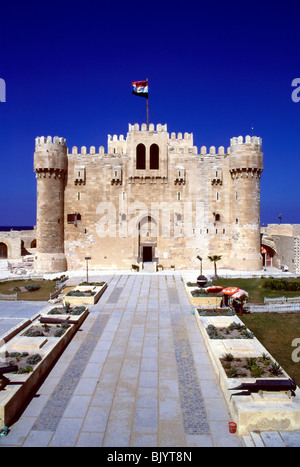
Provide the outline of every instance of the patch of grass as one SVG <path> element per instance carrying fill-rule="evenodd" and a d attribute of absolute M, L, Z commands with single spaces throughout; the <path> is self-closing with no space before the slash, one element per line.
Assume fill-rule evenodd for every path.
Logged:
<path fill-rule="evenodd" d="M 18 291 L 18 300 L 39 301 L 48 301 L 51 293 L 54 293 L 56 290 L 56 282 L 51 280 L 14 280 L 10 281 L 0 282 L 0 293 L 5 294 L 14 294 L 16 293 L 13 289 L 17 287 L 20 289 L 29 287 L 35 285 L 41 287 L 37 290 L 27 291 L 26 292 Z"/>
<path fill-rule="evenodd" d="M 249 298 L 248 302 L 251 303 L 264 304 L 264 297 L 270 298 L 283 297 L 281 296 L 290 297 L 296 297 L 300 296 L 300 291 L 276 290 L 269 288 L 263 287 L 267 279 L 265 278 L 241 278 L 223 279 L 222 278 L 213 281 L 213 285 L 220 285 L 224 287 L 235 286 L 244 290 L 249 293 Z M 296 282 L 300 280 L 296 278 L 289 278 L 289 282 Z"/>
<path fill-rule="evenodd" d="M 292 361 L 292 352 L 296 349 L 292 345 L 292 341 L 296 338 L 300 338 L 300 313 L 275 313 L 267 312 L 265 313 L 252 313 L 239 316 L 246 326 L 253 332 L 255 336 L 279 364 L 288 374 L 290 377 L 295 379 L 298 386 L 300 386 L 300 362 L 297 363 Z"/>

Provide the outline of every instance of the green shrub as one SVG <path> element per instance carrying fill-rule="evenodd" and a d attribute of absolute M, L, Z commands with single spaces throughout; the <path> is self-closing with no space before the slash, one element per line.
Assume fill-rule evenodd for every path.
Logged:
<path fill-rule="evenodd" d="M 25 285 L 25 288 L 30 292 L 32 292 L 40 289 L 40 286 L 38 285 L 33 284 L 29 285 Z"/>
<path fill-rule="evenodd" d="M 256 365 L 257 359 L 258 358 L 252 357 L 246 357 L 246 366 L 248 369 L 252 369 L 250 368 L 254 365 Z"/>
<path fill-rule="evenodd" d="M 282 370 L 279 364 L 275 363 L 277 362 L 272 362 L 269 369 L 270 373 L 274 375 L 275 376 L 280 376 L 278 375 L 282 374 Z"/>
<path fill-rule="evenodd" d="M 250 331 L 249 331 L 246 329 L 245 329 L 241 331 L 241 334 L 242 338 L 247 339 L 252 339 L 254 338 L 254 334 Z"/>
<path fill-rule="evenodd" d="M 44 335 L 43 331 L 38 330 L 28 329 L 24 334 L 24 336 L 31 337 L 35 337 L 44 336 Z"/>
<path fill-rule="evenodd" d="M 225 360 L 223 361 L 231 362 L 235 359 L 234 358 L 232 354 L 230 353 L 226 353 L 228 354 L 224 354 L 222 358 Z"/>
<path fill-rule="evenodd" d="M 261 369 L 258 365 L 254 364 L 255 365 L 252 365 L 250 369 L 251 371 L 252 376 L 257 378 L 261 376 L 263 372 L 262 367 Z"/>
<path fill-rule="evenodd" d="M 60 328 L 55 331 L 54 333 L 54 337 L 60 337 L 65 333 L 65 329 L 64 329 L 60 327 Z"/>
<path fill-rule="evenodd" d="M 232 367 L 229 375 L 230 378 L 234 378 L 238 376 L 238 370 L 234 367 Z"/>
<path fill-rule="evenodd" d="M 63 308 L 54 308 L 50 310 L 47 314 L 53 315 L 57 315 L 64 314 L 64 312 Z"/>
<path fill-rule="evenodd" d="M 85 311 L 86 307 L 84 306 L 75 306 L 70 312 L 70 314 L 75 316 L 78 315 L 82 314 Z"/>
<path fill-rule="evenodd" d="M 42 360 L 42 357 L 38 354 L 34 354 L 27 358 L 26 363 L 31 364 L 29 365 L 34 365 L 38 363 L 38 362 Z"/>
<path fill-rule="evenodd" d="M 86 281 L 81 283 L 78 285 L 83 286 L 89 285 L 94 286 L 102 286 L 106 283 L 104 282 L 86 282 Z"/>
<path fill-rule="evenodd" d="M 25 357 L 29 355 L 28 352 L 20 352 L 22 353 L 16 352 L 7 352 L 6 350 L 5 357 L 8 358 L 20 358 Z"/>
<path fill-rule="evenodd" d="M 211 339 L 217 337 L 218 335 L 218 333 L 216 327 L 214 325 L 210 324 L 211 325 L 207 326 L 206 330 L 207 330 L 208 335 Z"/>
<path fill-rule="evenodd" d="M 29 373 L 33 371 L 33 368 L 31 366 L 27 366 L 19 369 L 18 370 L 16 373 L 19 374 L 24 374 Z"/>
<path fill-rule="evenodd" d="M 295 291 L 300 291 L 300 281 L 289 281 L 285 279 L 279 279 L 269 278 L 271 279 L 266 279 L 263 284 L 264 289 L 265 288 L 269 288 L 273 290 Z"/>
<path fill-rule="evenodd" d="M 66 296 L 83 297 L 94 296 L 96 292 L 91 290 L 79 291 L 81 290 L 72 290 L 66 294 Z"/>

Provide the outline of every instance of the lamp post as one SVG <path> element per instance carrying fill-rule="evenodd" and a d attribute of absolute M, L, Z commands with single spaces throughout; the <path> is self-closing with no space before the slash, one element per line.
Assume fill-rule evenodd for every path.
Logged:
<path fill-rule="evenodd" d="M 92 259 L 90 258 L 92 257 L 85 257 L 86 263 L 86 281 L 88 285 L 88 260 Z"/>
<path fill-rule="evenodd" d="M 207 278 L 206 277 L 202 275 L 202 259 L 198 254 L 197 258 L 200 262 L 200 274 L 197 278 L 197 283 L 199 287 L 204 287 L 207 282 Z"/>
<path fill-rule="evenodd" d="M 197 259 L 201 260 L 200 261 L 200 275 L 202 275 L 202 259 L 198 254 Z"/>

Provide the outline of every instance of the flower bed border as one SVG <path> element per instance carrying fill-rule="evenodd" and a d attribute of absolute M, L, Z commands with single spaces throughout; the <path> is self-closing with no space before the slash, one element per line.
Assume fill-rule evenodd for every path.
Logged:
<path fill-rule="evenodd" d="M 237 433 L 239 436 L 247 434 L 251 431 L 266 431 L 270 430 L 281 431 L 300 431 L 300 401 L 299 388 L 297 388 L 295 397 L 290 397 L 287 393 L 279 392 L 265 392 L 261 395 L 257 393 L 243 396 L 232 395 L 235 391 L 229 390 L 245 382 L 252 383 L 260 379 L 267 379 L 265 378 L 250 378 L 246 377 L 228 378 L 220 360 L 226 352 L 224 342 L 229 347 L 231 343 L 233 348 L 227 351 L 231 353 L 235 357 L 260 357 L 264 354 L 268 354 L 271 361 L 276 362 L 270 354 L 255 337 L 252 339 L 210 339 L 206 330 L 207 325 L 215 322 L 214 326 L 225 327 L 229 323 L 234 321 L 243 324 L 241 320 L 236 316 L 227 316 L 207 317 L 199 316 L 198 310 L 195 310 L 196 321 L 204 341 L 229 412 L 232 419 L 237 425 Z M 280 379 L 284 378 L 289 379 L 287 373 L 282 369 L 282 375 Z M 236 342 L 241 343 L 239 348 L 235 346 Z"/>
<path fill-rule="evenodd" d="M 213 296 L 207 293 L 207 296 L 201 297 L 194 297 L 191 292 L 195 290 L 199 290 L 199 287 L 190 287 L 185 283 L 184 282 L 184 286 L 189 298 L 190 302 L 193 306 L 196 306 L 201 307 L 199 306 L 206 307 L 218 308 L 221 306 L 222 298 L 223 297 Z"/>
<path fill-rule="evenodd" d="M 88 314 L 88 308 L 81 315 L 71 318 L 78 318 L 74 324 L 74 321 L 61 337 L 48 337 L 46 343 L 40 348 L 33 352 L 41 354 L 42 360 L 35 365 L 32 372 L 27 374 L 19 374 L 9 373 L 7 376 L 12 385 L 7 385 L 4 389 L 0 391 L 0 429 L 4 426 L 8 426 L 15 420 L 18 412 L 19 414 L 29 398 L 40 384 L 50 368 L 55 362 L 69 343 Z M 25 331 L 36 324 L 40 324 L 39 318 L 48 316 L 45 314 L 36 316 L 31 320 L 27 320 L 27 326 L 21 325 L 18 333 L 15 331 L 11 338 L 4 343 L 0 348 L 0 355 L 6 351 L 10 352 L 15 351 L 14 345 L 18 344 L 18 351 L 21 352 L 20 344 L 22 339 L 31 339 L 26 336 L 21 336 Z M 32 339 L 39 339 L 33 337 Z"/>
<path fill-rule="evenodd" d="M 83 291 L 90 290 L 95 291 L 95 295 L 91 296 L 68 296 L 67 294 L 63 296 L 63 301 L 64 305 L 68 302 L 71 306 L 82 305 L 92 305 L 96 304 L 106 289 L 107 288 L 107 284 L 106 282 L 101 286 L 94 286 L 93 284 L 87 285 L 78 285 L 71 290 L 71 292 L 76 291 Z"/>

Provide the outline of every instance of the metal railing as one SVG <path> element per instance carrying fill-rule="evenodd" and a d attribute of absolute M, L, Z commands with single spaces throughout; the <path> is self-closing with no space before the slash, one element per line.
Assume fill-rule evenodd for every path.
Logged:
<path fill-rule="evenodd" d="M 283 304 L 274 303 L 270 304 L 260 305 L 249 304 L 246 306 L 247 310 L 254 313 L 257 312 L 272 312 L 285 313 L 296 312 L 300 312 L 300 303 L 287 303 Z"/>
<path fill-rule="evenodd" d="M 18 295 L 17 293 L 13 294 L 4 294 L 0 293 L 0 300 L 8 300 L 13 301 L 18 300 Z"/>
<path fill-rule="evenodd" d="M 300 297 L 286 297 L 282 296 L 284 297 L 268 298 L 264 297 L 264 303 L 267 304 L 277 304 L 294 303 L 299 303 L 300 305 Z"/>

